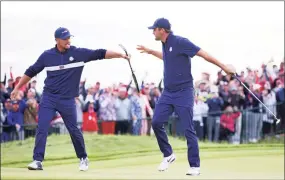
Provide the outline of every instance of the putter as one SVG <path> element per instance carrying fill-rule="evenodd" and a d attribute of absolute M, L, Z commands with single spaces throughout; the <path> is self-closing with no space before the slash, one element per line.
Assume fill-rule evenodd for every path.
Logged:
<path fill-rule="evenodd" d="M 136 76 L 135 75 L 133 69 L 131 65 L 130 60 L 128 60 L 129 65 L 132 75 L 133 78 L 136 86 L 136 88 L 139 94 L 140 91 Z M 124 51 L 127 56 L 129 56 L 129 55 L 125 47 L 121 44 L 118 45 L 124 50 Z"/>

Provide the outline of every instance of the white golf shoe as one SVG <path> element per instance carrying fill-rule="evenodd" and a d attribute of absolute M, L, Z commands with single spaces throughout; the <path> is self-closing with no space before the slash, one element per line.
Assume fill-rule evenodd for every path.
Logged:
<path fill-rule="evenodd" d="M 37 161 L 35 160 L 29 164 L 28 167 L 29 170 L 43 170 L 42 162 L 41 161 Z"/>
<path fill-rule="evenodd" d="M 81 158 L 80 160 L 79 169 L 81 171 L 87 171 L 88 169 L 88 165 L 89 161 L 87 157 L 85 159 Z"/>
<path fill-rule="evenodd" d="M 187 173 L 185 174 L 191 176 L 196 176 L 200 175 L 200 167 L 191 167 Z"/>
<path fill-rule="evenodd" d="M 163 161 L 161 162 L 158 168 L 159 171 L 166 171 L 164 170 L 168 169 L 169 165 L 175 161 L 176 159 L 175 155 L 173 154 L 167 157 L 164 157 Z"/>

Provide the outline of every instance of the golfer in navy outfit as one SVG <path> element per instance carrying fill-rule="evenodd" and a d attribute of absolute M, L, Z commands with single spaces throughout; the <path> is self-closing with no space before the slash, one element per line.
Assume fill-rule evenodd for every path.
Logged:
<path fill-rule="evenodd" d="M 149 29 L 152 29 L 156 40 L 162 42 L 162 52 L 153 50 L 140 45 L 136 48 L 143 53 L 148 53 L 164 61 L 164 90 L 156 105 L 152 122 L 152 126 L 158 142 L 159 147 L 164 157 L 158 168 L 159 171 L 163 171 L 167 169 L 170 163 L 174 162 L 176 158 L 174 154 L 171 146 L 168 141 L 167 135 L 165 130 L 164 125 L 168 120 L 169 116 L 175 111 L 183 125 L 185 136 L 187 140 L 188 150 L 188 161 L 191 169 L 185 174 L 190 175 L 200 175 L 200 162 L 198 142 L 195 130 L 194 131 L 193 118 L 194 95 L 193 78 L 191 72 L 191 58 L 197 55 L 214 64 L 221 68 L 228 74 L 233 74 L 234 70 L 218 61 L 218 60 L 208 54 L 199 47 L 194 44 L 186 38 L 174 35 L 171 29 L 171 25 L 167 19 L 159 17 Z"/>
<path fill-rule="evenodd" d="M 103 59 L 120 58 L 130 59 L 126 55 L 119 53 L 103 49 L 94 50 L 83 48 L 79 48 L 70 45 L 70 39 L 71 35 L 68 29 L 60 27 L 56 30 L 54 35 L 56 43 L 55 47 L 45 51 L 41 54 L 36 62 L 26 70 L 20 81 L 11 94 L 11 98 L 15 99 L 19 90 L 23 85 L 28 83 L 31 79 L 33 77 L 39 73 L 45 68 L 47 72 L 47 77 L 44 82 L 45 84 L 39 108 L 39 118 L 35 141 L 35 145 L 33 155 L 33 162 L 28 165 L 28 169 L 33 170 L 43 170 L 42 163 L 44 159 L 46 143 L 50 122 L 54 116 L 55 112 L 58 111 L 61 115 L 68 130 L 77 156 L 80 160 L 79 170 L 84 171 L 88 170 L 88 160 L 82 133 L 77 127 L 76 110 L 75 97 L 79 97 L 79 84 L 83 68 L 86 62 Z"/>

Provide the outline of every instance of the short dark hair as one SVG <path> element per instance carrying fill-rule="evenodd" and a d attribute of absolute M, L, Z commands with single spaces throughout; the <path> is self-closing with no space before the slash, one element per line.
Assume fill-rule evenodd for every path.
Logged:
<path fill-rule="evenodd" d="M 168 33 L 171 33 L 172 31 L 168 29 L 166 29 L 164 30 Z"/>
<path fill-rule="evenodd" d="M 164 29 L 166 33 L 171 33 L 172 31 L 168 29 L 162 28 L 158 28 L 159 30 Z"/>

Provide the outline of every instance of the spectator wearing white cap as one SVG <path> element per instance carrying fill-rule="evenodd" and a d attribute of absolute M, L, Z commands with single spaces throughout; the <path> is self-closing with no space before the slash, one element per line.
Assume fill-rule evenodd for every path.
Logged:
<path fill-rule="evenodd" d="M 92 85 L 88 85 L 87 88 L 87 95 L 84 101 L 84 106 L 89 102 L 94 102 L 95 100 L 94 96 L 95 92 L 95 90 L 93 86 Z"/>
<path fill-rule="evenodd" d="M 207 100 L 206 102 L 209 108 L 207 120 L 207 134 L 209 142 L 215 141 L 213 142 L 218 142 L 219 138 L 220 128 L 220 121 L 221 113 L 223 106 L 224 103 L 222 98 L 218 96 L 218 93 L 214 88 L 211 93 L 212 97 L 208 99 Z"/>
<path fill-rule="evenodd" d="M 198 97 L 204 101 L 205 102 L 209 97 L 209 86 L 206 81 L 201 80 L 197 82 L 196 81 L 197 93 Z M 204 124 L 203 129 L 204 135 L 203 139 L 206 139 L 207 137 L 207 119 L 208 115 L 207 114 L 203 114 L 202 116 L 203 120 L 203 126 Z"/>
<path fill-rule="evenodd" d="M 104 92 L 99 98 L 99 106 L 100 104 L 99 113 L 99 120 L 103 121 L 102 122 L 101 124 L 102 126 L 102 133 L 105 134 L 114 134 L 115 132 L 116 111 L 115 108 L 115 96 L 113 96 L 111 87 L 107 88 L 106 88 Z"/>
<path fill-rule="evenodd" d="M 38 103 L 39 101 L 36 96 L 36 90 L 34 88 L 30 88 L 27 92 L 26 99 L 24 100 L 28 101 L 29 99 L 33 99 L 37 100 Z"/>
<path fill-rule="evenodd" d="M 37 99 L 31 98 L 26 101 L 26 107 L 24 113 L 24 124 L 25 138 L 31 137 L 35 136 L 37 124 L 38 118 L 38 104 L 36 100 Z"/>
<path fill-rule="evenodd" d="M 267 87 L 262 91 L 262 95 L 264 103 L 275 115 L 276 113 L 276 97 L 275 92 L 270 90 L 271 89 Z M 263 126 L 262 131 L 264 136 L 268 136 L 269 135 L 273 132 L 274 124 L 274 118 L 268 111 L 264 111 L 263 118 Z"/>
<path fill-rule="evenodd" d="M 38 119 L 38 107 L 39 99 L 37 99 L 36 95 L 36 91 L 34 88 L 30 88 L 27 92 L 27 96 L 25 100 L 26 106 L 26 107 L 23 112 L 24 112 L 24 124 L 25 138 L 27 138 L 31 136 L 35 136 L 36 132 L 37 123 Z"/>
<path fill-rule="evenodd" d="M 124 134 L 128 133 L 129 128 L 131 120 L 131 103 L 130 99 L 128 99 L 126 95 L 127 89 L 126 87 L 120 87 L 118 90 L 118 96 L 115 101 L 116 117 L 117 119 L 115 127 L 115 134 Z"/>
<path fill-rule="evenodd" d="M 30 88 L 28 89 L 33 89 L 35 94 L 35 97 L 39 103 L 40 98 L 40 94 L 37 90 L 37 81 L 34 79 L 29 85 Z"/>
<path fill-rule="evenodd" d="M 195 98 L 193 110 L 193 118 L 194 126 L 197 136 L 200 139 L 198 140 L 203 140 L 204 136 L 204 131 L 203 131 L 204 126 L 203 119 L 204 114 L 207 114 L 209 109 L 207 104 L 200 98 L 199 98 L 196 93 Z"/>
<path fill-rule="evenodd" d="M 250 85 L 254 83 L 255 81 L 255 76 L 254 72 L 251 68 L 247 67 L 247 75 L 245 79 L 245 82 Z"/>
<path fill-rule="evenodd" d="M 263 111 L 260 103 L 250 94 L 248 94 L 247 99 L 248 97 L 247 106 L 248 110 L 246 111 L 245 134 L 246 134 L 245 141 L 246 142 L 248 141 L 254 143 L 258 142 L 258 139 L 259 141 L 261 137 L 262 123 L 263 123 L 262 118 L 262 111 Z M 252 89 L 252 90 L 255 95 L 259 100 L 263 101 L 262 94 L 261 96 L 260 90 L 261 86 L 258 84 L 253 84 Z"/>

